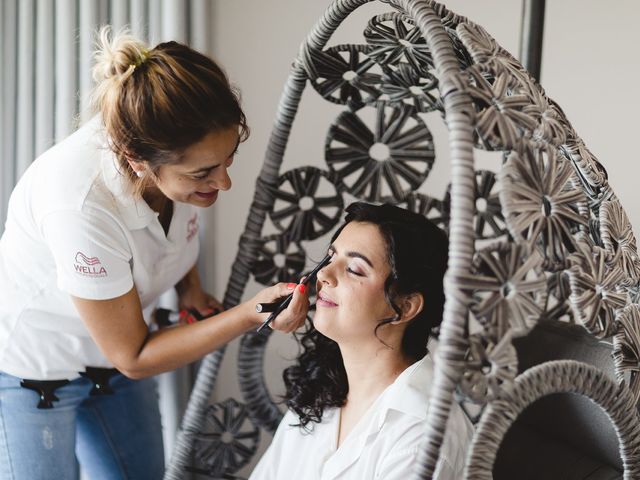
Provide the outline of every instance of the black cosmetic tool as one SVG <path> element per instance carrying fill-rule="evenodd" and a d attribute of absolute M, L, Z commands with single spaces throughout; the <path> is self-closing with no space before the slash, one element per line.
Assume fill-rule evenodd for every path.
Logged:
<path fill-rule="evenodd" d="M 260 326 L 257 330 L 258 333 L 268 326 L 290 303 L 294 294 L 291 293 L 283 300 L 279 302 L 263 303 L 256 305 L 256 310 L 259 312 L 265 312 L 273 310 L 267 319 Z M 329 263 L 331 259 L 331 255 L 326 255 L 305 278 L 301 283 L 306 286 L 312 279 L 314 279 L 318 272 Z"/>

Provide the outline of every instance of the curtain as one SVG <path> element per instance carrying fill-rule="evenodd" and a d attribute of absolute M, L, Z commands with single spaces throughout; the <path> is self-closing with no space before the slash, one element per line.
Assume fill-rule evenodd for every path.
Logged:
<path fill-rule="evenodd" d="M 68 136 L 76 127 L 90 116 L 88 101 L 93 85 L 91 71 L 95 34 L 100 25 L 110 24 L 115 31 L 128 25 L 133 34 L 155 45 L 161 41 L 174 40 L 189 44 L 205 54 L 211 52 L 209 23 L 212 0 L 0 0 L 0 152 L 0 235 L 4 230 L 8 200 L 14 185 L 32 161 L 56 142 Z M 173 440 L 189 393 L 191 382 L 190 369 L 186 369 L 159 376 L 161 403 L 167 457 L 173 447 Z M 171 297 L 162 299 L 164 304 L 171 303 Z"/>

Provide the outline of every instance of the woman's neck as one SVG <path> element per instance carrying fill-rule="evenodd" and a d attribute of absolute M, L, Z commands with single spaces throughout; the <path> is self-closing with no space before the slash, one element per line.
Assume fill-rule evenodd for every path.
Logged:
<path fill-rule="evenodd" d="M 167 203 L 168 199 L 158 188 L 153 187 L 147 187 L 142 194 L 142 197 L 152 210 L 158 213 L 162 213 Z"/>
<path fill-rule="evenodd" d="M 366 349 L 358 348 L 341 348 L 342 357 L 347 375 L 349 390 L 347 397 L 347 404 L 354 402 L 361 403 L 375 400 L 383 390 L 395 380 L 412 362 L 397 350 L 392 350 L 382 344 L 380 348 L 368 353 Z"/>
<path fill-rule="evenodd" d="M 341 445 L 382 392 L 411 364 L 398 350 L 393 350 L 381 345 L 381 349 L 377 348 L 369 351 L 365 348 L 345 348 L 341 345 L 341 351 L 348 381 L 348 392 L 345 404 L 341 409 L 336 442 L 338 447 Z"/>
<path fill-rule="evenodd" d="M 165 233 L 167 235 L 173 214 L 173 202 L 168 198 L 158 189 L 146 189 L 142 196 L 151 209 L 159 214 L 158 219 Z"/>

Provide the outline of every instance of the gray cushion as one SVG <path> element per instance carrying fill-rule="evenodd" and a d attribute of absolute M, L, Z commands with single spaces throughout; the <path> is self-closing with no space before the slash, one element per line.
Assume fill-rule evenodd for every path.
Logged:
<path fill-rule="evenodd" d="M 612 424 L 600 407 L 587 398 L 572 394 L 556 394 L 540 399 L 523 412 L 503 440 L 494 467 L 494 478 L 499 479 L 513 478 L 578 479 L 598 480 L 622 478 L 622 465 L 617 438 Z M 560 359 L 573 359 L 594 365 L 613 377 L 614 373 L 610 342 L 597 341 L 579 326 L 555 322 L 540 323 L 529 335 L 514 340 L 521 371 L 532 366 L 546 361 Z"/>

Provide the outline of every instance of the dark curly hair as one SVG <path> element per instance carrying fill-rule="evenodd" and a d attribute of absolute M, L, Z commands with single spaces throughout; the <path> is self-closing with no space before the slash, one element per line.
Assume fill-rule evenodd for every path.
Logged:
<path fill-rule="evenodd" d="M 424 297 L 424 308 L 409 322 L 402 339 L 402 353 L 417 362 L 427 354 L 427 340 L 441 323 L 444 304 L 443 278 L 447 267 L 448 255 L 448 240 L 446 234 L 433 223 L 421 215 L 393 205 L 374 205 L 361 202 L 356 202 L 347 207 L 345 221 L 332 237 L 332 243 L 350 222 L 372 223 L 378 227 L 387 248 L 390 273 L 385 282 L 385 298 L 396 313 L 395 317 L 382 320 L 376 327 L 376 332 L 380 327 L 397 319 L 402 311 L 393 301 L 400 295 L 419 293 Z M 346 373 L 338 344 L 320 333 L 311 324 L 299 339 L 301 351 L 296 363 L 284 371 L 283 376 L 286 389 L 284 400 L 288 408 L 298 415 L 301 427 L 307 428 L 310 422 L 320 422 L 325 408 L 344 406 L 349 388 Z"/>

